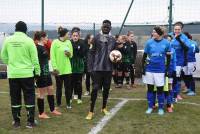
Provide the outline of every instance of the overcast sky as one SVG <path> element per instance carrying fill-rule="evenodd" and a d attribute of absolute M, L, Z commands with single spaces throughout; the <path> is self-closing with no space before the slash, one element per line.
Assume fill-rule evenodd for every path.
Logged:
<path fill-rule="evenodd" d="M 110 19 L 114 23 L 122 23 L 122 22 L 130 4 L 131 0 L 45 0 L 45 23 L 79 23 L 84 22 L 91 23 L 95 22 L 96 23 L 101 23 L 103 19 Z M 41 23 L 41 0 L 0 0 L 0 22 L 15 22 L 19 20 L 22 20 L 26 22 Z M 168 23 L 168 11 L 167 7 L 169 4 L 169 0 L 134 0 L 134 2 L 129 15 L 126 22 L 129 23 L 144 23 L 148 22 L 153 23 Z M 186 22 L 196 21 L 200 21 L 200 0 L 174 0 L 174 13 L 173 15 L 174 21 L 180 20 Z"/>

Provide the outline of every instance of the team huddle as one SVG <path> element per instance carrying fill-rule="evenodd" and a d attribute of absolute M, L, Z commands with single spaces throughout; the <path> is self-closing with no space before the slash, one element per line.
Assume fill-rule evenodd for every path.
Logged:
<path fill-rule="evenodd" d="M 52 41 L 48 39 L 48 35 L 42 31 L 36 31 L 32 40 L 26 35 L 27 29 L 26 23 L 19 21 L 15 26 L 15 33 L 4 41 L 3 47 L 1 53 L 2 60 L 8 67 L 7 71 L 10 89 L 11 103 L 11 107 L 13 119 L 13 126 L 16 128 L 20 127 L 20 113 L 22 105 L 21 100 L 21 90 L 23 91 L 25 104 L 27 112 L 27 128 L 32 128 L 36 126 L 35 117 L 35 88 L 38 89 L 37 103 L 38 111 L 40 119 L 46 119 L 51 118 L 44 112 L 44 101 L 45 95 L 47 92 L 47 99 L 49 106 L 50 114 L 57 116 L 63 115 L 58 109 L 62 104 L 62 89 L 64 84 L 65 105 L 67 110 L 72 109 L 72 99 L 77 100 L 77 104 L 82 104 L 82 81 L 84 74 L 86 78 L 85 82 L 86 86 L 86 91 L 85 95 L 91 95 L 91 99 L 89 112 L 85 118 L 90 121 L 94 116 L 94 109 L 99 89 L 102 90 L 103 101 L 101 111 L 106 115 L 111 114 L 107 108 L 107 102 L 110 90 L 112 77 L 116 88 L 122 88 L 125 79 L 125 84 L 128 89 L 135 87 L 135 63 L 137 52 L 137 45 L 134 39 L 134 34 L 131 30 L 125 35 L 116 35 L 114 38 L 111 34 L 111 21 L 104 20 L 99 34 L 94 37 L 92 34 L 88 34 L 84 40 L 80 39 L 81 30 L 78 26 L 71 29 L 70 36 L 68 29 L 61 27 L 58 28 L 58 38 Z M 187 90 L 185 91 L 188 95 L 192 96 L 196 94 L 195 89 L 195 82 L 193 78 L 193 73 L 196 69 L 195 64 L 195 53 L 199 52 L 196 42 L 192 40 L 192 36 L 188 32 L 183 33 L 183 22 L 178 22 L 174 24 L 174 32 L 167 35 L 163 27 L 157 26 L 154 27 L 150 38 L 146 43 L 144 47 L 144 52 L 142 60 L 142 67 L 143 81 L 147 86 L 147 94 L 148 108 L 145 114 L 151 114 L 156 107 L 158 101 L 158 114 L 163 116 L 165 103 L 169 113 L 173 112 L 173 105 L 177 100 L 182 99 L 180 95 L 181 79 L 183 78 Z M 52 74 L 55 78 L 56 84 L 56 95 L 54 98 L 54 93 L 52 79 Z M 55 106 L 55 100 L 57 106 Z"/>

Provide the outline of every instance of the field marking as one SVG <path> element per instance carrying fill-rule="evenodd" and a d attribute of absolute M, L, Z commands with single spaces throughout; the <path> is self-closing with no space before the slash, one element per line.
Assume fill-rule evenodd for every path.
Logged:
<path fill-rule="evenodd" d="M 107 99 L 112 100 L 119 100 L 123 101 L 121 100 L 135 101 L 145 101 L 148 99 L 142 98 L 115 98 L 117 97 L 111 98 L 110 97 Z M 181 104 L 185 104 L 197 106 L 200 106 L 200 104 L 198 103 L 196 103 L 184 101 L 180 102 L 182 101 L 176 103 Z M 9 94 L 9 92 L 0 92 L 0 94 Z M 90 98 L 90 96 L 85 96 L 83 95 L 84 98 Z M 100 99 L 102 99 L 102 97 L 97 97 Z"/>
<path fill-rule="evenodd" d="M 124 99 L 122 100 L 116 105 L 115 106 L 115 107 L 110 110 L 111 114 L 103 117 L 97 124 L 96 126 L 92 128 L 88 134 L 95 134 L 99 133 L 108 122 L 111 118 L 115 116 L 118 111 L 129 101 L 128 99 Z"/>

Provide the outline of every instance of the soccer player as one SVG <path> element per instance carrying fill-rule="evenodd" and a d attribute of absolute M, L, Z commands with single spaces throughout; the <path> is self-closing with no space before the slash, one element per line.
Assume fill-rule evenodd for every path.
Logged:
<path fill-rule="evenodd" d="M 88 96 L 89 94 L 90 96 L 90 85 L 91 85 L 90 83 L 91 79 L 90 81 L 91 77 L 91 69 L 90 67 L 89 69 L 90 65 L 88 65 L 90 60 L 90 55 L 91 57 L 90 52 L 93 46 L 93 40 L 94 36 L 92 34 L 88 34 L 85 39 L 85 43 L 87 46 L 87 51 L 86 51 L 87 53 L 85 62 L 85 66 L 86 78 L 85 83 L 86 87 L 86 91 L 84 95 Z"/>
<path fill-rule="evenodd" d="M 130 72 L 131 86 L 132 87 L 136 87 L 135 84 L 135 64 L 137 53 L 137 45 L 135 41 L 134 40 L 134 35 L 133 31 L 128 31 L 127 35 L 128 39 L 128 41 L 126 43 L 130 45 L 131 49 L 131 54 L 130 61 L 131 59 L 130 63 L 131 61 Z"/>
<path fill-rule="evenodd" d="M 173 38 L 171 42 L 171 48 L 172 46 L 175 50 L 176 54 L 176 81 L 177 81 L 175 86 L 173 87 L 174 93 L 175 103 L 177 100 L 181 100 L 183 98 L 180 95 L 181 79 L 181 73 L 183 69 L 184 66 L 187 65 L 187 52 L 190 46 L 190 42 L 188 38 L 182 33 L 183 27 L 184 26 L 182 22 L 176 22 L 174 25 L 174 30 L 173 35 L 172 33 Z"/>
<path fill-rule="evenodd" d="M 59 106 L 61 105 L 62 91 L 63 82 L 64 82 L 65 94 L 66 101 L 67 107 L 65 108 L 70 109 L 71 109 L 71 75 L 72 71 L 71 66 L 70 59 L 73 55 L 73 50 L 72 45 L 69 39 L 68 38 L 68 30 L 65 28 L 60 27 L 58 28 L 58 32 L 59 36 L 58 39 L 53 40 L 52 45 L 50 51 L 50 56 L 52 64 L 53 70 L 53 74 L 55 75 L 56 81 L 56 95 L 57 105 Z"/>
<path fill-rule="evenodd" d="M 193 77 L 193 74 L 196 69 L 196 61 L 195 54 L 198 53 L 199 53 L 199 49 L 197 45 L 197 42 L 196 42 L 192 40 L 192 36 L 187 32 L 184 32 L 184 33 L 189 39 L 191 44 L 187 53 L 187 60 L 188 58 L 187 62 L 188 62 L 186 66 L 185 66 L 183 70 L 184 72 L 184 78 L 185 84 L 187 88 L 187 94 L 188 96 L 192 96 L 196 95 L 195 88 L 195 81 Z"/>
<path fill-rule="evenodd" d="M 91 97 L 90 110 L 86 118 L 87 120 L 91 120 L 93 118 L 94 112 L 95 101 L 96 101 L 98 90 L 102 88 L 103 86 L 103 99 L 102 112 L 106 115 L 110 114 L 106 107 L 109 94 L 110 87 L 111 83 L 112 73 L 112 63 L 109 57 L 110 52 L 115 48 L 115 41 L 114 37 L 112 37 L 110 33 L 111 29 L 111 21 L 107 20 L 104 20 L 102 24 L 101 30 L 102 30 L 99 34 L 95 36 L 94 40 L 94 44 L 92 49 L 91 52 L 92 55 L 91 58 L 93 65 L 92 63 L 93 87 Z"/>
<path fill-rule="evenodd" d="M 164 89 L 165 99 L 167 103 L 167 111 L 170 113 L 174 112 L 173 111 L 173 105 L 172 107 L 173 98 L 174 94 L 173 96 L 172 84 L 176 84 L 176 56 L 175 49 L 171 47 L 170 48 L 170 56 L 171 54 L 170 64 L 168 72 L 168 77 L 167 75 Z M 167 38 L 170 43 L 173 38 L 171 35 L 170 35 L 168 35 Z"/>
<path fill-rule="evenodd" d="M 56 110 L 55 107 L 54 102 L 54 98 L 52 82 L 51 75 L 49 71 L 48 58 L 48 53 L 44 45 L 45 44 L 47 43 L 48 39 L 47 34 L 44 32 L 37 31 L 34 35 L 34 39 L 37 40 L 38 40 L 36 47 L 37 47 L 39 62 L 41 70 L 40 76 L 37 78 L 36 82 L 39 93 L 38 95 L 37 102 L 39 113 L 39 118 L 43 119 L 47 119 L 50 118 L 44 111 L 44 97 L 46 92 L 48 93 L 47 98 L 49 105 L 51 113 L 55 115 L 61 115 L 61 113 Z"/>
<path fill-rule="evenodd" d="M 114 87 L 118 88 L 122 88 L 124 76 L 123 78 L 123 62 L 121 61 L 117 63 L 114 63 L 114 64 L 116 67 L 117 72 L 116 70 L 116 77 L 117 75 L 116 80 L 116 86 Z M 121 35 L 119 35 L 116 41 L 116 49 L 120 51 L 122 55 L 123 58 L 123 49 L 124 45 L 123 36 Z"/>
<path fill-rule="evenodd" d="M 25 104 L 27 112 L 27 123 L 26 127 L 28 128 L 32 128 L 36 126 L 35 119 L 34 121 L 35 107 L 35 96 L 34 77 L 34 73 L 37 78 L 40 74 L 40 68 L 38 59 L 37 50 L 33 40 L 26 35 L 27 29 L 27 24 L 22 21 L 20 21 L 16 23 L 15 28 L 15 34 L 7 38 L 4 42 L 1 54 L 2 61 L 6 64 L 8 65 L 8 75 L 10 90 L 11 101 L 11 105 L 13 120 L 13 127 L 18 128 L 20 127 L 20 113 L 22 104 L 21 103 L 21 91 L 23 91 L 24 99 Z"/>
<path fill-rule="evenodd" d="M 76 27 L 74 27 L 71 32 L 72 40 L 71 40 L 73 48 L 73 57 L 70 59 L 72 67 L 72 81 L 71 79 L 72 85 L 72 93 L 74 90 L 74 94 L 79 96 L 78 97 L 77 104 L 81 104 L 82 102 L 82 79 L 84 71 L 84 61 L 86 57 L 86 46 L 83 40 L 80 39 L 80 28 Z"/>
<path fill-rule="evenodd" d="M 153 94 L 154 90 L 154 86 L 158 87 L 157 88 L 157 97 L 159 108 L 158 113 L 159 115 L 163 115 L 164 113 L 163 106 L 164 108 L 164 98 L 163 87 L 165 83 L 165 74 L 168 74 L 168 70 L 170 62 L 170 54 L 167 52 L 170 52 L 170 46 L 169 42 L 165 39 L 163 38 L 164 30 L 159 26 L 153 27 L 152 38 L 147 41 L 145 46 L 142 63 L 143 71 L 143 79 L 145 84 L 146 82 L 147 86 L 147 92 L 148 108 L 146 112 L 146 114 L 151 114 L 153 110 L 154 96 Z M 165 64 L 165 59 L 167 56 L 167 64 Z"/>

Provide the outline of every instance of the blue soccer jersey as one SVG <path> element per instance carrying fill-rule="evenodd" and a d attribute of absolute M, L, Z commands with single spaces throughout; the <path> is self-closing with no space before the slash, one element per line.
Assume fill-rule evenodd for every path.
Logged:
<path fill-rule="evenodd" d="M 197 42 L 192 40 L 190 40 L 190 42 L 191 44 L 187 53 L 188 62 L 196 62 L 195 53 L 199 53 L 199 49 L 197 45 Z"/>
<path fill-rule="evenodd" d="M 179 42 L 179 41 L 176 40 L 175 37 L 174 37 L 171 42 L 171 47 L 173 47 L 175 49 L 177 62 L 176 63 L 177 66 L 184 66 L 184 50 Z M 181 33 L 181 34 L 180 38 L 183 43 L 185 43 L 189 48 L 190 46 L 190 42 L 186 35 L 185 35 Z"/>
<path fill-rule="evenodd" d="M 175 49 L 171 47 L 171 52 L 170 50 L 171 56 L 170 64 L 169 71 L 170 72 L 176 71 L 176 54 Z"/>
<path fill-rule="evenodd" d="M 169 42 L 165 39 L 163 39 L 159 41 L 158 41 L 154 39 L 149 39 L 146 43 L 144 51 L 147 55 L 147 59 L 146 72 L 160 73 L 164 73 L 165 71 L 165 63 L 166 53 L 169 52 L 170 52 L 170 46 Z"/>

